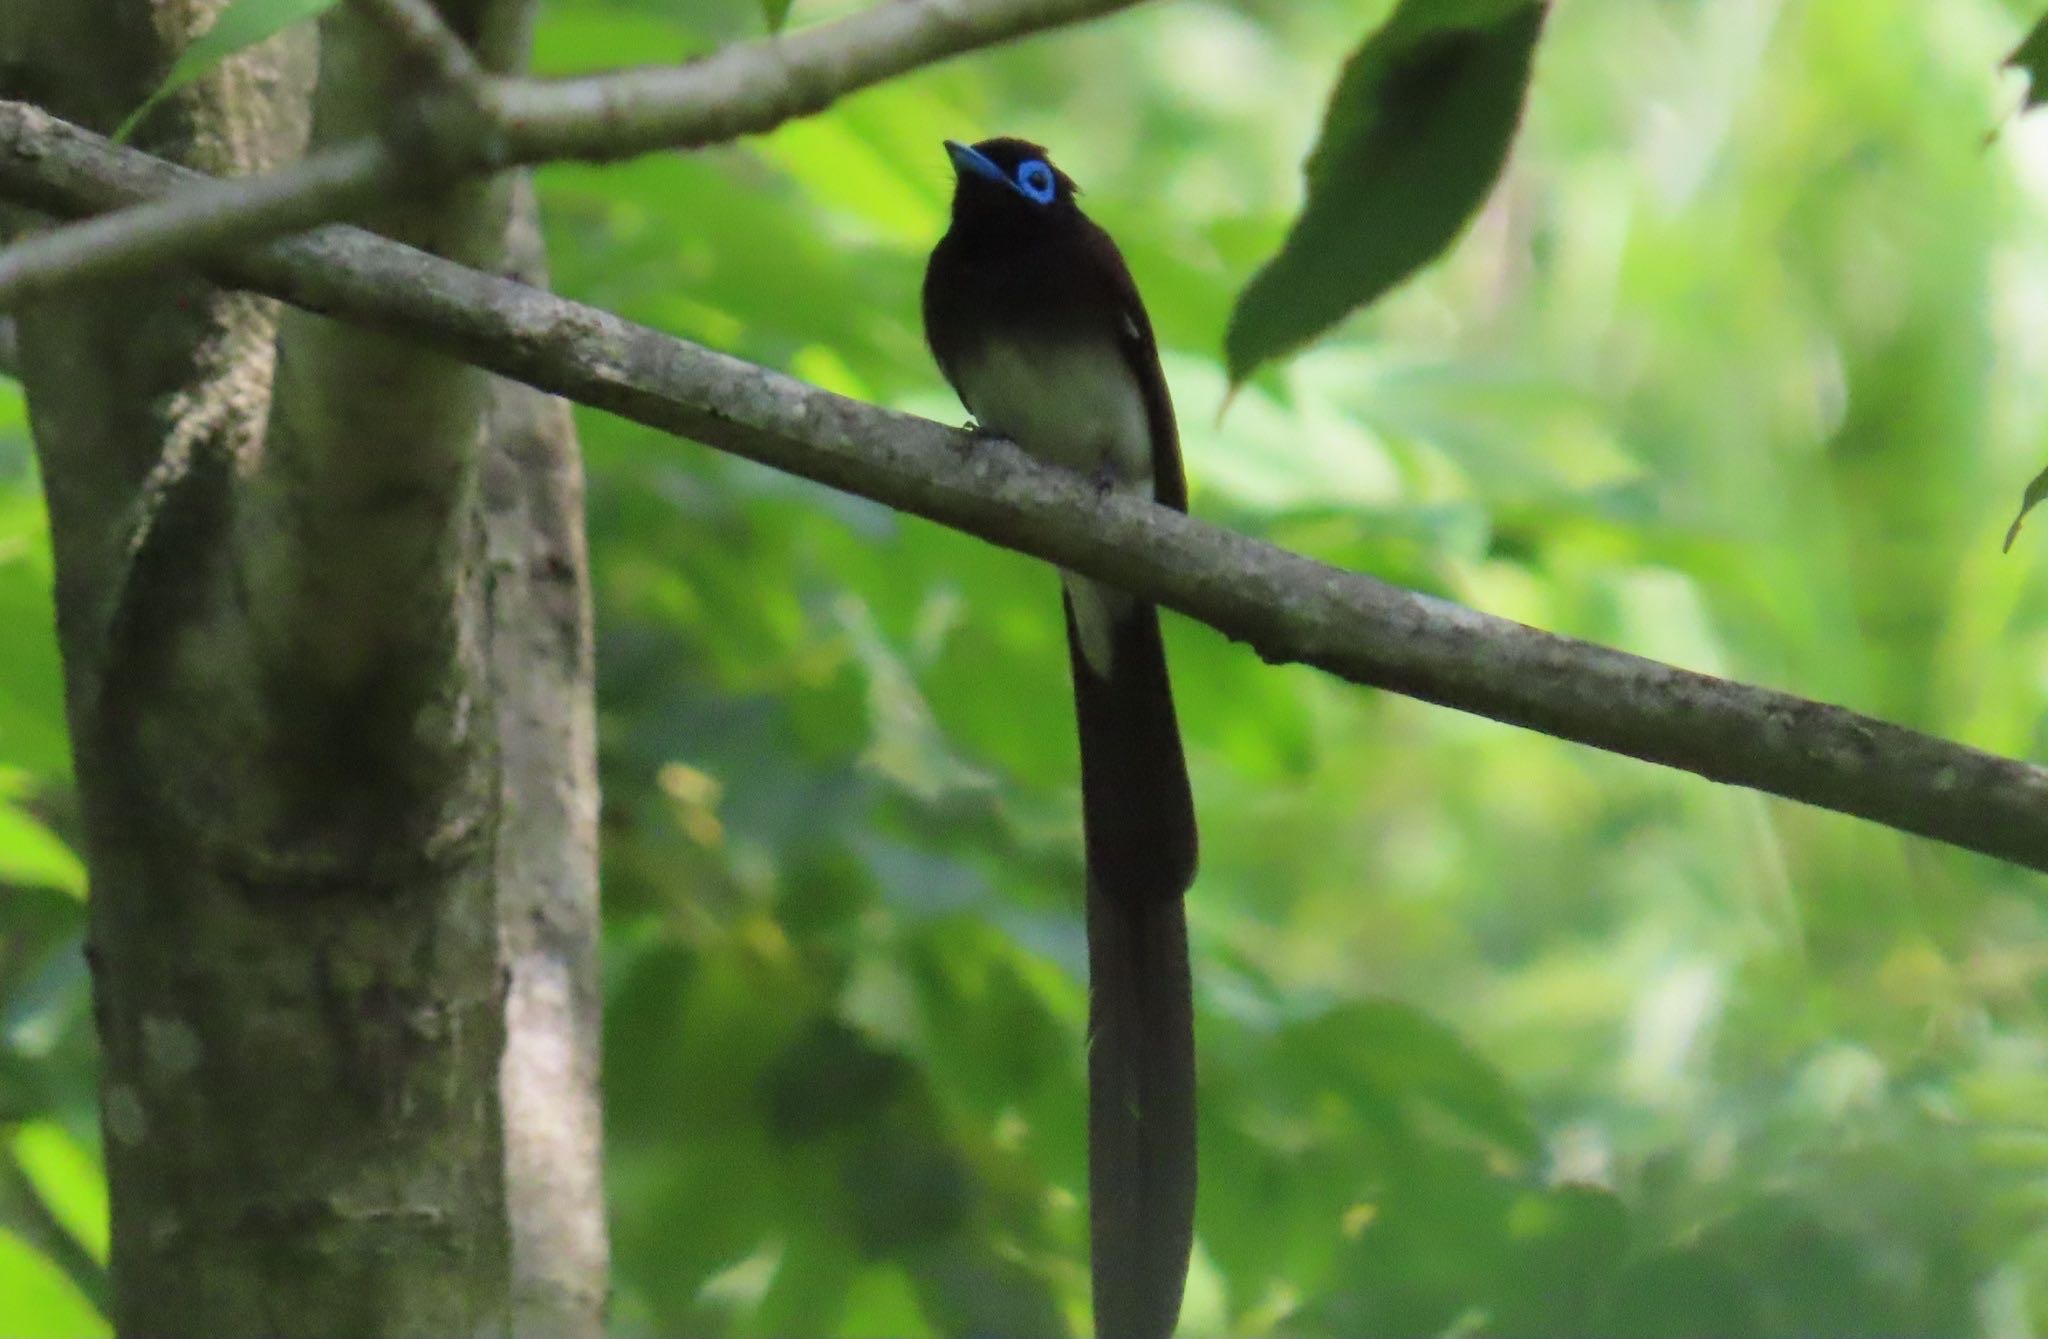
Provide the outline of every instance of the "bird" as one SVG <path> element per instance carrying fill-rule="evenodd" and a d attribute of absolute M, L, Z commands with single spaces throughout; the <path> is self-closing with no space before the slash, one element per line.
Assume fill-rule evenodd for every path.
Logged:
<path fill-rule="evenodd" d="M 1196 817 L 1156 607 L 1131 593 L 1066 570 L 1061 580 L 1080 755 L 1089 961 L 1089 1176 L 1093 1306 L 1101 1339 L 1165 1339 L 1177 1324 L 1193 1235 L 1196 1171 L 1193 1015 L 1184 900 L 1199 861 Z M 1116 242 L 1077 205 L 1078 188 L 1037 143 L 1002 136 L 970 144 L 944 140 L 955 174 L 949 227 L 930 255 L 922 290 L 922 314 L 930 352 L 983 434 L 1005 437 L 1041 462 L 1075 471 L 1103 490 L 1139 495 L 1184 513 L 1187 489 L 1174 414 L 1150 319 Z"/>

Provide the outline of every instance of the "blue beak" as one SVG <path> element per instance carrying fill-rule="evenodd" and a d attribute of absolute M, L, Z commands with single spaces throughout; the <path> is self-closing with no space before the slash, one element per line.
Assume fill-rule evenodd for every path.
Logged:
<path fill-rule="evenodd" d="M 958 174 L 974 173 L 995 182 L 1007 185 L 1009 181 L 998 166 L 990 159 L 970 146 L 951 140 L 945 140 L 944 146 Z"/>

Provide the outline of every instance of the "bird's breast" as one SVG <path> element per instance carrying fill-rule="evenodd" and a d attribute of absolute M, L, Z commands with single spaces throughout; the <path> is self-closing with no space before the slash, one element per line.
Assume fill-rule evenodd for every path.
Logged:
<path fill-rule="evenodd" d="M 982 429 L 1010 439 L 1040 460 L 1093 476 L 1107 475 L 1117 487 L 1151 490 L 1151 434 L 1144 397 L 1120 350 L 1109 339 L 1061 339 L 1039 336 L 989 339 L 978 343 L 953 370 L 960 395 Z"/>

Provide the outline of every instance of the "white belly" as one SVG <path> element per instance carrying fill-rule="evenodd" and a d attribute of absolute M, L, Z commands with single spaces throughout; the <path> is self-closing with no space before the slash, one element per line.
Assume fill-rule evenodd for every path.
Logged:
<path fill-rule="evenodd" d="M 1153 496 L 1150 432 L 1143 396 L 1120 351 L 1106 340 L 1093 343 L 994 344 L 957 369 L 960 396 L 983 430 L 1010 439 L 1039 460 L 1078 472 L 1116 489 Z M 1130 595 L 1063 571 L 1085 659 L 1096 674 L 1107 677 L 1112 671 L 1112 624 L 1134 601 Z"/>
<path fill-rule="evenodd" d="M 1103 479 L 1120 488 L 1151 487 L 1150 435 L 1143 397 L 1119 350 L 1106 340 L 1092 343 L 989 344 L 978 358 L 957 368 L 960 396 L 983 429 L 1014 441 L 1040 460 Z"/>

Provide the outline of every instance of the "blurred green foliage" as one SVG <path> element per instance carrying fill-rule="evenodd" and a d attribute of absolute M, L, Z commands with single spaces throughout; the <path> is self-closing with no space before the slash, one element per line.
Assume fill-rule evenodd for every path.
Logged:
<path fill-rule="evenodd" d="M 1578 0 L 1557 6 L 1538 50 L 1529 114 L 1503 186 L 1451 257 L 1310 352 L 1251 381 L 1219 424 L 1222 335 L 1236 292 L 1286 235 L 1328 88 L 1387 3 L 1173 2 L 913 75 L 738 147 L 540 175 L 558 285 L 569 294 L 852 394 L 955 421 L 962 416 L 922 352 L 914 294 L 950 185 L 938 140 L 1017 132 L 1048 143 L 1126 251 L 1152 310 L 1181 412 L 1196 513 L 1307 552 L 1562 632 L 1832 700 L 2018 757 L 2048 750 L 2048 583 L 2036 530 L 2001 558 L 2000 535 L 2048 442 L 2048 123 L 2009 120 L 2024 94 L 1999 63 L 2038 13 L 1990 0 Z M 1168 625 L 1205 837 L 1191 906 L 1200 1014 L 1203 1197 L 1184 1334 L 2024 1337 L 2048 1331 L 2048 923 L 2038 877 L 1884 831 L 1264 663 L 1199 626 Z M 600 635 L 610 1176 L 619 1334 L 883 1336 L 1086 1328 L 1079 821 L 1055 580 L 1036 565 L 918 521 L 595 415 L 583 415 Z M 81 1290 L 46 1254 L 50 1222 L 95 1258 L 91 1041 L 46 548 L 18 403 L 0 408 L 0 975 L 0 1146 L 34 1196 L 0 1197 L 0 1290 L 43 1335 L 77 1333 Z M 537 42 L 543 71 L 678 59 L 763 30 L 760 0 L 548 0 Z M 852 6 L 804 0 L 790 17 L 808 24 Z"/>

